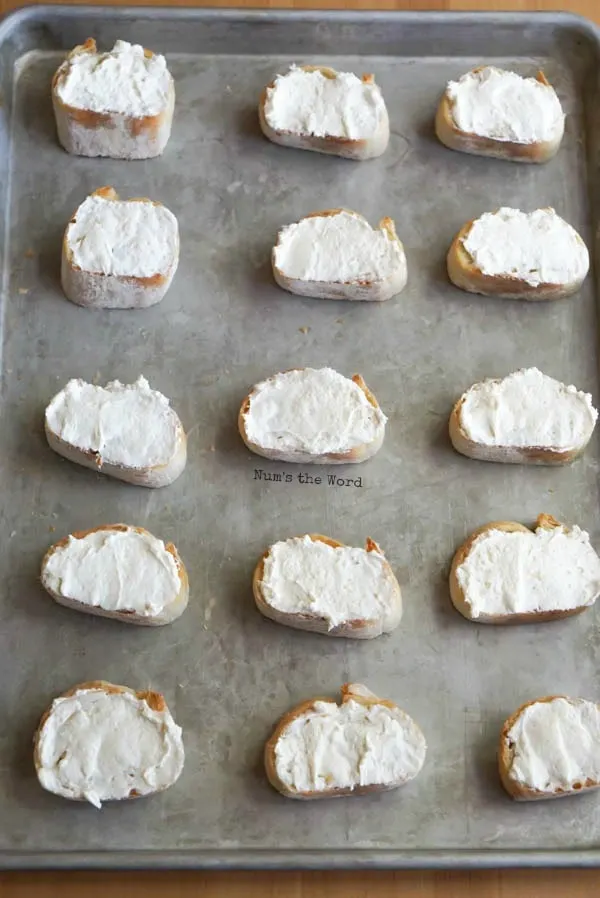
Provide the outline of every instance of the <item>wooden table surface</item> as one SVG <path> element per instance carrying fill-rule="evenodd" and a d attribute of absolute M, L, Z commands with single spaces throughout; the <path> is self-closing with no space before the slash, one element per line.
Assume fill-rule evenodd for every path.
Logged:
<path fill-rule="evenodd" d="M 102 898 L 108 890 L 111 896 L 134 898 L 187 898 L 199 894 L 207 898 L 393 898 L 521 898 L 592 898 L 600 895 L 600 871 L 543 871 L 511 870 L 472 872 L 431 872 L 273 873 L 141 873 L 88 874 L 80 873 L 0 874 L 0 898 Z M 600 0 L 431 0 L 271 0 L 177 0 L 183 6 L 386 9 L 439 10 L 567 10 L 600 21 Z M 105 5 L 169 5 L 168 0 L 128 0 L 122 4 L 115 0 L 109 0 Z M 0 12 L 5 12 L 23 4 L 16 0 L 0 0 Z"/>

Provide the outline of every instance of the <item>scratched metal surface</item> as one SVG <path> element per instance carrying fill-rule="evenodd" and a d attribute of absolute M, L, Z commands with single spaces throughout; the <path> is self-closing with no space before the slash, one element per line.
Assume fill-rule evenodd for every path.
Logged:
<path fill-rule="evenodd" d="M 551 470 L 475 463 L 453 453 L 445 430 L 455 398 L 474 381 L 530 364 L 593 393 L 598 401 L 596 288 L 591 276 L 578 296 L 558 304 L 524 304 L 467 296 L 447 283 L 443 258 L 454 234 L 466 220 L 503 203 L 528 208 L 551 204 L 591 242 L 596 220 L 596 74 L 597 34 L 590 26 L 562 17 L 310 14 L 95 11 L 39 8 L 21 14 L 2 26 L 2 200 L 5 206 L 0 474 L 2 486 L 0 562 L 0 865 L 8 866 L 376 866 L 599 862 L 598 798 L 525 806 L 511 803 L 501 790 L 495 768 L 496 739 L 503 719 L 526 699 L 555 692 L 598 697 L 599 632 L 596 611 L 552 625 L 504 629 L 474 626 L 452 611 L 446 580 L 453 550 L 477 525 L 500 518 L 531 522 L 541 510 L 584 526 L 599 546 L 598 436 L 574 467 Z M 96 809 L 62 801 L 42 791 L 32 773 L 31 735 L 50 698 L 81 680 L 94 678 L 162 690 L 184 732 L 187 760 L 180 783 L 157 798 Z M 421 724 L 430 745 L 425 769 L 413 785 L 381 796 L 308 804 L 285 801 L 265 783 L 261 749 L 279 715 L 306 696 L 335 692 L 347 680 L 361 681 L 400 704 Z M 63 51 L 91 33 L 105 46 L 116 38 L 135 39 L 166 53 L 178 90 L 173 137 L 162 159 L 131 163 L 68 157 L 56 143 L 48 83 Z M 372 536 L 383 545 L 402 585 L 406 611 L 400 628 L 389 637 L 358 643 L 295 632 L 262 619 L 253 606 L 250 577 L 258 555 L 272 540 L 316 530 L 355 545 Z M 289 366 L 330 365 L 347 375 L 361 371 L 389 417 L 385 443 L 377 457 L 363 465 L 330 472 L 359 480 L 356 485 L 328 486 L 328 471 L 270 463 L 248 453 L 235 430 L 238 406 L 253 382 Z M 128 381 L 142 373 L 171 399 L 189 434 L 189 463 L 183 477 L 167 489 L 150 491 L 113 482 L 59 459 L 45 445 L 42 424 L 44 405 L 69 377 Z M 71 212 L 91 190 L 107 183 L 126 196 L 146 195 L 166 203 L 180 220 L 182 252 L 175 283 L 160 306 L 141 312 L 92 312 L 70 305 L 60 293 L 60 237 Z M 51 542 L 74 530 L 118 520 L 141 525 L 177 544 L 190 572 L 191 600 L 185 615 L 170 627 L 146 631 L 74 613 L 54 604 L 37 582 L 40 558 Z M 431 119 L 445 81 L 490 57 L 526 73 L 542 62 L 568 113 L 565 141 L 557 158 L 545 167 L 521 167 L 452 153 L 435 143 Z M 382 305 L 303 300 L 280 291 L 271 280 L 268 255 L 277 229 L 314 209 L 349 205 L 372 220 L 392 215 L 407 251 L 410 281 L 402 295 Z M 374 72 L 388 103 L 393 134 L 382 158 L 362 164 L 274 147 L 259 135 L 255 106 L 261 87 L 290 62 L 316 60 L 343 69 Z M 300 473 L 321 476 L 323 483 L 298 482 Z"/>

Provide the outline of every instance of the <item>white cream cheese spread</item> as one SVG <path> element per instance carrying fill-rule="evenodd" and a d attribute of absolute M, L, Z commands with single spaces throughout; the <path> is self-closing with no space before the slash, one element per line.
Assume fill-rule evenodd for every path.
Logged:
<path fill-rule="evenodd" d="M 450 81 L 447 87 L 447 95 L 451 102 L 452 116 L 457 127 L 463 132 L 497 140 L 522 144 L 553 142 L 562 138 L 565 117 L 558 97 L 554 89 L 532 77 L 523 77 L 513 72 L 489 66 L 465 73 L 458 81 Z"/>
<path fill-rule="evenodd" d="M 577 390 L 574 386 L 565 385 L 534 368 L 517 371 L 500 380 L 489 379 L 474 385 L 462 397 L 460 408 L 460 425 L 467 438 L 481 445 L 509 447 L 541 447 L 564 451 L 572 450 L 586 443 L 594 429 L 598 414 L 591 401 L 591 395 Z"/>
<path fill-rule="evenodd" d="M 590 544 L 589 535 L 576 526 L 570 529 L 562 527 L 551 528 L 537 527 L 535 532 L 487 530 L 475 539 L 464 562 L 456 569 L 456 576 L 473 619 L 483 615 L 499 616 L 515 614 L 563 611 L 592 605 L 600 594 L 600 559 Z"/>
<path fill-rule="evenodd" d="M 538 209 L 529 213 L 515 209 L 504 207 L 493 213 L 486 213 L 474 221 L 467 235 L 461 242 L 476 266 L 484 275 L 511 277 L 525 282 L 532 286 L 543 284 L 570 284 L 584 280 L 589 268 L 589 253 L 583 241 L 575 229 L 556 214 L 553 208 Z"/>
<path fill-rule="evenodd" d="M 375 282 L 385 280 L 399 270 L 406 271 L 406 259 L 401 243 L 390 236 L 384 228 L 373 229 L 363 217 L 343 210 L 333 215 L 318 215 L 305 218 L 280 230 L 274 252 L 274 263 L 286 277 L 308 281 L 342 283 Z"/>
<path fill-rule="evenodd" d="M 331 453 L 345 453 L 356 447 L 371 443 L 382 437 L 387 418 L 379 408 L 372 405 L 361 388 L 351 380 L 329 368 L 318 369 L 304 368 L 280 373 L 256 385 L 253 389 L 245 419 L 246 434 L 249 441 L 262 448 L 282 451 L 301 452 L 314 456 Z"/>
<path fill-rule="evenodd" d="M 81 270 L 116 276 L 143 278 L 169 274 L 177 264 L 179 252 L 178 222 L 174 215 L 165 206 L 146 200 L 123 201 L 91 194 L 79 207 L 72 222 L 68 225 L 65 238 L 68 251 L 72 254 L 72 263 Z"/>
<path fill-rule="evenodd" d="M 381 704 L 366 705 L 354 700 L 347 700 L 341 705 L 325 701 L 316 701 L 311 709 L 293 720 L 282 732 L 275 746 L 275 766 L 278 777 L 287 788 L 300 792 L 319 792 L 337 789 L 353 789 L 359 786 L 391 784 L 400 785 L 414 778 L 422 768 L 426 752 L 426 742 L 419 728 L 409 716 L 398 708 L 391 708 Z"/>
<path fill-rule="evenodd" d="M 285 613 L 315 616 L 327 620 L 330 629 L 353 620 L 379 620 L 397 616 L 397 608 L 401 600 L 398 586 L 383 555 L 376 551 L 347 547 L 334 547 L 307 535 L 278 542 L 271 546 L 264 562 L 261 590 L 265 601 L 274 608 Z"/>
<path fill-rule="evenodd" d="M 61 101 L 67 106 L 99 113 L 114 113 L 135 117 L 156 116 L 168 106 L 173 80 L 168 70 L 165 58 L 161 55 L 145 55 L 143 46 L 117 40 L 112 50 L 105 52 L 81 52 L 71 55 L 60 67 L 56 90 Z"/>
<path fill-rule="evenodd" d="M 158 391 L 152 390 L 144 377 L 140 376 L 136 382 L 128 385 L 115 381 L 108 383 L 106 387 L 100 387 L 74 378 L 53 398 L 46 410 L 46 427 L 65 442 L 85 451 L 97 453 L 101 462 L 131 468 L 148 468 L 168 464 L 176 453 L 181 435 L 181 424 L 176 414 L 170 407 L 168 399 Z"/>
<path fill-rule="evenodd" d="M 559 790 L 574 791 L 585 784 L 586 780 L 600 782 L 600 709 L 595 703 L 581 699 L 570 699 L 558 697 L 548 701 L 541 701 L 531 704 L 521 712 L 506 737 L 513 756 L 508 773 L 509 777 L 527 788 L 547 793 Z"/>
<path fill-rule="evenodd" d="M 164 790 L 178 779 L 184 765 L 184 752 L 181 728 L 176 725 L 168 709 L 154 711 L 146 701 L 128 692 L 108 692 L 99 688 L 77 690 L 73 696 L 56 698 L 38 735 L 36 755 L 39 781 L 44 788 L 65 798 L 88 801 L 99 809 L 103 801 L 125 799 L 134 791 L 141 796 Z"/>
<path fill-rule="evenodd" d="M 55 547 L 46 559 L 42 572 L 42 579 L 45 586 L 55 593 L 86 605 L 99 607 L 107 611 L 129 611 L 141 616 L 155 616 L 175 600 L 181 589 L 181 581 L 176 560 L 161 541 L 147 532 L 128 527 L 124 530 L 100 529 L 79 538 L 69 536 L 65 545 Z"/>
<path fill-rule="evenodd" d="M 275 130 L 310 136 L 344 138 L 354 140 L 365 140 L 374 137 L 383 121 L 387 121 L 387 111 L 379 87 L 373 83 L 365 83 L 354 74 L 339 72 L 333 78 L 327 77 L 319 70 L 309 71 L 292 65 L 288 73 L 276 77 L 273 87 L 268 88 L 264 110 L 265 118 L 269 126 Z"/>

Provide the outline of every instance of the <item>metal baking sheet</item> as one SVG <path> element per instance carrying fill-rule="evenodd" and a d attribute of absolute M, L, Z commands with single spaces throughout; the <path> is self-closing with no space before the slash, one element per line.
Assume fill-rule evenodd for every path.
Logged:
<path fill-rule="evenodd" d="M 447 435 L 447 418 L 455 398 L 474 381 L 531 364 L 600 398 L 598 375 L 597 279 L 592 274 L 579 295 L 563 302 L 531 304 L 469 296 L 449 286 L 443 259 L 453 236 L 464 221 L 503 204 L 529 209 L 551 204 L 594 246 L 598 217 L 598 31 L 589 23 L 566 15 L 303 13 L 33 7 L 0 24 L 0 198 L 3 210 L 0 571 L 0 867 L 434 867 L 600 864 L 600 815 L 594 794 L 558 803 L 514 804 L 503 794 L 495 768 L 496 741 L 503 719 L 525 700 L 553 692 L 600 697 L 598 611 L 548 625 L 511 628 L 477 626 L 462 619 L 450 605 L 446 578 L 454 549 L 474 528 L 495 518 L 532 522 L 541 510 L 587 528 L 600 548 L 598 492 L 600 432 L 573 467 L 554 469 L 480 464 L 453 453 Z M 79 681 L 95 678 L 163 690 L 184 733 L 187 761 L 180 783 L 160 797 L 96 809 L 54 798 L 38 786 L 32 767 L 30 738 L 50 699 Z M 430 746 L 419 780 L 393 794 L 317 803 L 286 802 L 265 782 L 261 749 L 279 716 L 303 698 L 336 691 L 348 680 L 364 682 L 380 695 L 394 699 L 421 724 Z M 370 535 L 382 544 L 400 580 L 405 600 L 405 619 L 392 635 L 362 644 L 294 631 L 264 620 L 254 608 L 250 578 L 258 555 L 273 540 L 315 530 L 359 546 Z M 70 157 L 56 144 L 49 81 L 62 53 L 91 34 L 103 47 L 122 37 L 166 53 L 178 90 L 173 135 L 163 158 L 135 163 Z M 150 491 L 103 478 L 58 458 L 45 444 L 42 421 L 45 403 L 71 377 L 130 380 L 142 373 L 172 400 L 190 436 L 186 473 L 168 489 Z M 110 183 L 125 196 L 146 195 L 165 202 L 180 220 L 182 247 L 179 271 L 164 302 L 144 312 L 91 312 L 66 302 L 58 284 L 61 235 L 71 212 L 91 190 Z M 255 381 L 290 366 L 332 366 L 346 375 L 361 371 L 389 417 L 384 447 L 368 464 L 332 470 L 272 463 L 249 454 L 236 432 L 238 404 Z M 183 618 L 161 630 L 138 629 L 68 611 L 49 600 L 38 582 L 39 562 L 48 544 L 74 530 L 118 520 L 140 525 L 177 544 L 189 569 L 192 599 Z M 295 299 L 272 284 L 268 255 L 278 228 L 313 210 L 349 205 L 372 221 L 392 215 L 407 251 L 410 281 L 401 296 L 381 305 Z M 449 152 L 435 141 L 432 125 L 436 102 L 447 80 L 490 59 L 527 74 L 542 65 L 568 112 L 565 140 L 557 157 L 546 166 L 519 166 Z M 291 62 L 325 61 L 339 69 L 374 72 L 388 103 L 392 128 L 391 146 L 381 158 L 362 164 L 273 146 L 259 132 L 255 105 L 262 86 Z"/>

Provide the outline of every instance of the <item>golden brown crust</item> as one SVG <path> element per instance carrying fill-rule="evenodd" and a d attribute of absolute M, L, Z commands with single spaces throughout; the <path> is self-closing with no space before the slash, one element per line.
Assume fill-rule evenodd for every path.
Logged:
<path fill-rule="evenodd" d="M 447 254 L 447 269 L 450 281 L 458 288 L 472 293 L 510 299 L 520 299 L 530 301 L 550 301 L 565 298 L 574 294 L 581 288 L 584 278 L 568 284 L 557 284 L 543 283 L 532 285 L 516 277 L 484 274 L 475 264 L 464 244 L 476 220 L 472 219 L 464 225 L 455 237 Z"/>
<path fill-rule="evenodd" d="M 466 153 L 524 163 L 545 163 L 556 154 L 562 139 L 562 133 L 558 140 L 524 144 L 510 141 L 502 141 L 461 131 L 454 122 L 451 100 L 446 91 L 441 99 L 436 112 L 435 125 L 436 134 L 441 143 L 451 149 Z M 541 70 L 535 76 L 539 82 L 549 86 L 549 83 Z M 471 71 L 478 72 L 484 67 L 480 66 Z"/>
<path fill-rule="evenodd" d="M 238 416 L 238 429 L 243 441 L 252 452 L 266 458 L 294 463 L 339 464 L 360 463 L 372 457 L 382 446 L 384 435 L 383 428 L 379 439 L 370 444 L 355 447 L 343 453 L 328 453 L 321 455 L 313 455 L 309 456 L 305 453 L 295 453 L 281 452 L 277 450 L 266 449 L 251 441 L 247 435 L 245 419 L 249 412 L 252 399 L 256 390 L 256 385 L 242 402 Z M 354 374 L 351 379 L 363 392 L 371 405 L 376 409 L 380 408 L 376 398 L 360 374 Z M 301 368 L 291 368 L 271 376 L 268 380 L 272 380 L 281 374 L 296 370 L 306 370 Z"/>
<path fill-rule="evenodd" d="M 552 466 L 570 464 L 585 450 L 589 437 L 584 444 L 572 450 L 559 450 L 548 447 L 532 447 L 491 446 L 477 443 L 469 438 L 462 427 L 461 418 L 461 410 L 466 397 L 466 392 L 454 405 L 449 421 L 449 434 L 451 442 L 458 453 L 477 460 L 514 464 L 531 464 Z M 496 379 L 497 383 L 502 379 Z"/>
<path fill-rule="evenodd" d="M 359 684 L 346 683 L 341 688 L 342 701 L 338 703 L 327 697 L 317 697 L 304 701 L 284 714 L 277 723 L 271 736 L 266 743 L 264 753 L 264 761 L 267 778 L 272 786 L 285 797 L 303 800 L 311 800 L 367 794 L 375 792 L 389 791 L 401 785 L 397 783 L 391 784 L 375 784 L 364 786 L 357 786 L 353 789 L 349 788 L 336 788 L 328 790 L 303 792 L 291 790 L 280 780 L 276 768 L 276 745 L 284 730 L 295 720 L 313 709 L 316 702 L 325 702 L 342 705 L 351 700 L 368 706 L 379 705 L 384 706 L 392 710 L 398 710 L 398 706 L 393 702 L 378 697 Z"/>
<path fill-rule="evenodd" d="M 274 143 L 288 147 L 315 151 L 339 156 L 357 161 L 378 157 L 386 150 L 389 140 L 389 123 L 386 116 L 380 127 L 380 132 L 367 140 L 363 139 L 357 140 L 331 136 L 319 137 L 274 129 L 267 122 L 265 113 L 268 91 L 275 87 L 276 79 L 273 79 L 261 92 L 258 109 L 260 127 L 264 135 Z M 319 71 L 328 79 L 335 79 L 338 73 L 329 67 L 316 65 L 304 65 L 301 69 L 308 72 Z M 373 74 L 363 74 L 360 79 L 366 84 L 376 84 Z"/>
<path fill-rule="evenodd" d="M 118 620 L 128 623 L 146 626 L 158 626 L 170 623 L 180 616 L 187 606 L 189 591 L 189 584 L 187 571 L 177 550 L 173 543 L 165 543 L 165 549 L 173 558 L 177 567 L 180 583 L 180 589 L 172 603 L 157 616 L 143 615 L 131 610 L 108 611 L 96 606 L 86 605 L 76 600 L 62 595 L 51 589 L 45 581 L 44 573 L 49 559 L 57 550 L 65 547 L 70 539 L 82 539 L 93 533 L 104 531 L 114 531 L 125 532 L 131 530 L 144 535 L 153 536 L 144 528 L 122 524 L 103 525 L 83 531 L 76 531 L 58 541 L 49 548 L 44 556 L 41 566 L 41 581 L 43 586 L 56 602 L 71 609 L 94 615 Z"/>
<path fill-rule="evenodd" d="M 400 587 L 389 563 L 385 561 L 386 572 L 395 585 L 397 593 L 397 613 L 384 629 L 382 620 L 375 620 L 363 618 L 350 620 L 331 628 L 327 620 L 314 614 L 293 613 L 283 612 L 272 607 L 263 596 L 262 586 L 265 559 L 269 556 L 272 546 L 265 550 L 255 567 L 252 584 L 256 606 L 263 616 L 278 623 L 297 629 L 314 632 L 333 637 L 369 639 L 390 632 L 399 625 L 402 614 L 402 601 Z M 344 548 L 345 544 L 321 534 L 306 534 L 310 540 L 324 543 L 334 548 Z M 383 556 L 383 552 L 376 542 L 367 537 L 365 548 L 367 552 L 376 552 Z"/>
<path fill-rule="evenodd" d="M 541 612 L 528 612 L 511 614 L 495 615 L 482 614 L 477 617 L 472 616 L 471 608 L 460 585 L 457 574 L 458 569 L 466 560 L 476 539 L 483 534 L 491 531 L 520 532 L 532 533 L 531 529 L 519 523 L 510 521 L 496 521 L 487 524 L 475 530 L 461 546 L 457 549 L 452 562 L 449 581 L 450 594 L 453 605 L 465 618 L 476 623 L 489 624 L 511 624 L 539 623 L 562 619 L 579 614 L 586 610 L 590 606 L 584 606 L 567 610 L 556 610 Z M 541 528 L 550 530 L 564 526 L 550 515 L 542 513 L 537 518 L 534 529 Z"/>
<path fill-rule="evenodd" d="M 137 691 L 127 687 L 117 685 L 101 680 L 93 680 L 79 683 L 56 698 L 70 698 L 80 691 L 100 690 L 106 694 L 130 694 L 143 701 L 153 710 L 160 713 L 167 712 L 168 708 L 165 698 L 162 694 L 148 690 Z M 34 765 L 37 773 L 41 767 L 41 760 L 39 756 L 39 740 L 43 727 L 53 711 L 53 701 L 43 714 L 34 735 Z M 125 800 L 135 799 L 143 797 L 137 790 L 132 789 Z M 71 799 L 81 801 L 86 799 Z"/>
<path fill-rule="evenodd" d="M 82 44 L 77 46 L 69 53 L 64 61 L 54 74 L 51 84 L 53 104 L 58 123 L 59 117 L 64 120 L 64 126 L 67 131 L 75 125 L 80 126 L 88 130 L 98 130 L 113 127 L 116 113 L 101 113 L 72 106 L 63 102 L 58 93 L 59 84 L 68 71 L 70 62 L 73 57 L 86 53 L 93 54 L 97 53 L 97 46 L 94 38 L 89 38 Z M 162 130 L 173 115 L 172 104 L 157 114 L 137 117 L 133 116 L 124 116 L 129 132 L 133 138 L 143 138 L 150 142 L 157 140 Z M 144 54 L 148 59 L 155 54 L 144 47 Z"/>
<path fill-rule="evenodd" d="M 514 755 L 514 747 L 508 738 L 508 734 L 523 712 L 532 705 L 551 702 L 557 699 L 562 699 L 573 704 L 573 699 L 565 695 L 551 695 L 529 701 L 519 707 L 504 723 L 500 735 L 498 750 L 498 766 L 500 778 L 503 786 L 509 795 L 517 801 L 545 800 L 575 795 L 600 787 L 600 783 L 588 778 L 583 782 L 567 790 L 559 788 L 551 792 L 545 792 L 533 789 L 519 782 L 510 776 Z"/>

